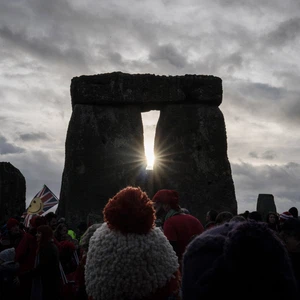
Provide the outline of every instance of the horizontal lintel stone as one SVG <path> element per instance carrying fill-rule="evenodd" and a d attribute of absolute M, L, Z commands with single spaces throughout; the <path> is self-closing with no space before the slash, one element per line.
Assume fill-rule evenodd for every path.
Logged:
<path fill-rule="evenodd" d="M 100 105 L 126 105 L 131 104 L 144 106 L 153 109 L 159 109 L 161 104 L 203 104 L 215 106 L 219 106 L 222 101 L 222 81 L 219 77 L 204 75 L 163 76 L 148 74 L 131 74 L 119 72 L 110 73 L 88 76 L 73 77 L 71 85 L 72 108 L 77 104 Z"/>

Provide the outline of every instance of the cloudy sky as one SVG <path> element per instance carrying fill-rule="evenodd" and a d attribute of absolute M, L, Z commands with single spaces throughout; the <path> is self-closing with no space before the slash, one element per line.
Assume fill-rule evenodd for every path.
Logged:
<path fill-rule="evenodd" d="M 117 71 L 132 73 L 147 73 L 171 75 L 197 74 L 214 75 L 223 78 L 223 102 L 220 107 L 225 117 L 228 140 L 228 154 L 231 164 L 239 212 L 256 209 L 256 201 L 259 193 L 273 193 L 279 213 L 293 206 L 300 208 L 300 130 L 300 60 L 299 56 L 300 42 L 300 0 L 184 0 L 102 0 L 98 1 L 60 0 L 43 1 L 39 0 L 0 0 L 0 161 L 10 162 L 22 172 L 26 179 L 27 187 L 27 203 L 40 190 L 44 183 L 59 197 L 64 158 L 64 146 L 67 128 L 71 113 L 70 82 L 73 77 Z M 151 113 L 144 117 L 147 134 L 153 132 L 155 115 Z"/>

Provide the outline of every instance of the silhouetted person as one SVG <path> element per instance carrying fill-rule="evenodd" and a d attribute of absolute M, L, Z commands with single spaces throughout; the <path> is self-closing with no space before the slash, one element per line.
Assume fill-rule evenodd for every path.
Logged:
<path fill-rule="evenodd" d="M 295 207 L 291 207 L 289 210 L 289 211 L 293 216 L 294 218 L 298 218 L 298 209 Z"/>

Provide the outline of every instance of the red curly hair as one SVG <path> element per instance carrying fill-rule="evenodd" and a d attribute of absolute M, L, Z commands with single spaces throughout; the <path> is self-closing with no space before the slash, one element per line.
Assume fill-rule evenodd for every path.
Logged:
<path fill-rule="evenodd" d="M 146 193 L 142 191 L 139 187 L 137 188 L 129 186 L 125 188 L 120 191 L 112 198 L 108 202 L 104 208 L 103 212 L 105 221 L 110 229 L 119 231 L 124 234 L 129 233 L 145 234 L 149 232 L 154 226 L 155 216 L 155 212 L 152 201 L 148 197 Z"/>

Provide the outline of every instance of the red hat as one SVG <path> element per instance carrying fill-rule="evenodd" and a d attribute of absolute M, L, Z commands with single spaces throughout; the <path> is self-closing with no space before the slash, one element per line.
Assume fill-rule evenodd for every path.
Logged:
<path fill-rule="evenodd" d="M 10 218 L 7 222 L 7 228 L 10 229 L 16 225 L 19 225 L 19 223 L 16 219 L 12 218 Z"/>
<path fill-rule="evenodd" d="M 38 227 L 42 225 L 46 225 L 46 218 L 43 216 L 33 216 L 30 220 L 30 224 L 33 228 L 37 229 Z"/>
<path fill-rule="evenodd" d="M 290 212 L 286 211 L 287 212 L 282 212 L 284 213 L 280 214 L 279 220 L 280 218 L 280 222 L 281 220 L 282 222 L 288 219 L 293 218 L 293 216 Z"/>
<path fill-rule="evenodd" d="M 154 196 L 152 200 L 153 202 L 157 203 L 168 204 L 170 205 L 172 209 L 179 209 L 179 196 L 177 191 L 173 190 L 169 190 L 163 189 L 164 190 L 159 190 Z"/>

